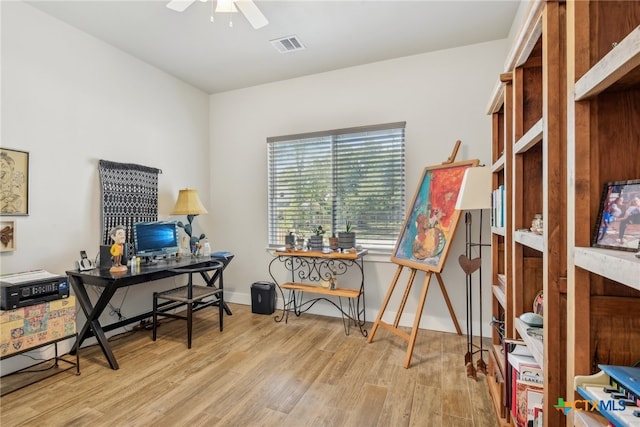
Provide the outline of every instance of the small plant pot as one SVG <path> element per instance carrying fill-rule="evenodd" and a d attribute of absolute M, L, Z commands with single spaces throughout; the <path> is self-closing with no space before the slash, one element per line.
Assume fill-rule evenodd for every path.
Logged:
<path fill-rule="evenodd" d="M 323 247 L 323 236 L 322 236 L 313 235 L 309 237 L 309 250 L 314 251 L 322 251 Z"/>
<path fill-rule="evenodd" d="M 356 244 L 356 232 L 339 232 L 338 235 L 338 247 L 344 251 L 353 248 L 355 248 Z"/>

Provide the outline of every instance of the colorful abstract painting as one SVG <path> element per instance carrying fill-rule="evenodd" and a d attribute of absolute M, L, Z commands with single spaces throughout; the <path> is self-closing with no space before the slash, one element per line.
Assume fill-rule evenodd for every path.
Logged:
<path fill-rule="evenodd" d="M 414 197 L 412 206 L 408 213 L 391 259 L 395 263 L 422 270 L 440 272 L 444 264 L 450 243 L 456 229 L 460 213 L 455 207 L 465 170 L 478 164 L 478 159 L 447 164 L 425 168 Z"/>

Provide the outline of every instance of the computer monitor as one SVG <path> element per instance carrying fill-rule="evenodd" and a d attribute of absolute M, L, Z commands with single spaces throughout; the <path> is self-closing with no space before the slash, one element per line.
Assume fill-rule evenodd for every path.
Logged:
<path fill-rule="evenodd" d="M 149 258 L 173 256 L 179 251 L 178 236 L 178 227 L 176 221 L 154 221 L 152 222 L 139 222 L 134 224 L 134 244 L 136 256 Z"/>

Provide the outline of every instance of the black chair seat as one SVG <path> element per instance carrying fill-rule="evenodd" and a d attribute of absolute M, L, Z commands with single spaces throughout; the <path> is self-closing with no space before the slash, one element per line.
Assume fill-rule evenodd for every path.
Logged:
<path fill-rule="evenodd" d="M 168 317 L 187 320 L 187 340 L 188 348 L 191 348 L 192 336 L 192 317 L 194 311 L 210 306 L 218 306 L 219 314 L 219 328 L 222 333 L 223 329 L 224 300 L 223 295 L 223 280 L 222 271 L 224 267 L 223 262 L 213 260 L 202 266 L 171 269 L 169 271 L 175 273 L 188 275 L 188 284 L 160 292 L 154 292 L 153 297 L 153 342 L 157 339 L 158 316 Z M 193 274 L 201 274 L 218 270 L 219 276 L 219 287 L 195 285 L 193 283 Z M 186 316 L 172 311 L 172 310 L 186 305 Z M 165 302 L 159 305 L 157 300 L 164 300 Z M 216 297 L 209 300 L 204 300 L 210 297 Z"/>

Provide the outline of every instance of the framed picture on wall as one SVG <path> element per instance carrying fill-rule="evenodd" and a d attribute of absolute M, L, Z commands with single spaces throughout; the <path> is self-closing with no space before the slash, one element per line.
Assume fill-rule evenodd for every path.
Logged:
<path fill-rule="evenodd" d="M 0 252 L 7 252 L 14 251 L 16 246 L 15 243 L 15 221 L 0 221 Z"/>
<path fill-rule="evenodd" d="M 637 251 L 640 247 L 640 179 L 635 180 L 608 182 L 604 186 L 592 239 L 592 246 L 627 251 Z"/>
<path fill-rule="evenodd" d="M 0 206 L 0 215 L 9 216 L 28 215 L 29 211 L 28 184 L 29 186 L 29 153 L 22 151 L 4 148 L 0 148 L 0 175 L 1 179 Z"/>

